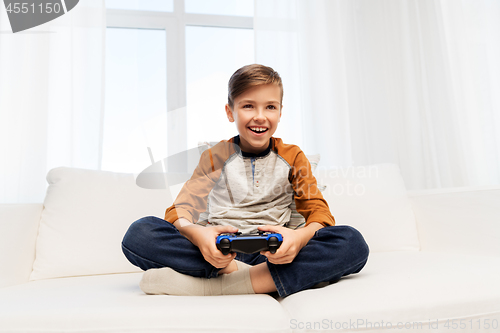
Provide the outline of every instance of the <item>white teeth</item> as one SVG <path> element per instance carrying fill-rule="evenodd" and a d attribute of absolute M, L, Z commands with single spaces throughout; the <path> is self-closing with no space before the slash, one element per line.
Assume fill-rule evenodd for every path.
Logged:
<path fill-rule="evenodd" d="M 255 131 L 258 132 L 262 132 L 266 130 L 267 130 L 267 128 L 261 127 L 250 127 L 250 129 Z"/>

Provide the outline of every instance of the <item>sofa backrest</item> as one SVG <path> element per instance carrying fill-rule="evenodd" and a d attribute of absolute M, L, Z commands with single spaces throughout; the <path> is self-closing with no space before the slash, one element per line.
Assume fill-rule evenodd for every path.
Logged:
<path fill-rule="evenodd" d="M 498 239 L 500 235 L 500 185 L 488 186 L 412 191 L 408 193 L 416 217 L 419 236 L 422 251 L 447 252 L 461 254 L 500 257 L 500 243 Z"/>
<path fill-rule="evenodd" d="M 371 252 L 396 251 L 418 251 L 420 247 L 418 237 L 415 218 L 399 168 L 396 164 L 378 164 L 376 165 L 329 169 L 319 168 L 316 173 L 316 177 L 319 183 L 326 187 L 322 193 L 328 203 L 337 225 L 349 225 L 359 230 L 368 244 Z"/>

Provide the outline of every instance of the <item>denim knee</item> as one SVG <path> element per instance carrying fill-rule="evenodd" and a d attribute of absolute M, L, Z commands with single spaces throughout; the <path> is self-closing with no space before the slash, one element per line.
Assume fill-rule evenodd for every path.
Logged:
<path fill-rule="evenodd" d="M 344 240 L 350 254 L 354 256 L 353 260 L 357 262 L 366 262 L 369 255 L 369 247 L 361 233 L 358 230 L 351 226 L 345 225 L 327 227 L 317 230 L 321 233 L 326 232 L 330 232 L 334 235 L 339 236 Z"/>
<path fill-rule="evenodd" d="M 369 254 L 369 247 L 361 233 L 353 227 L 349 226 L 343 226 L 345 229 L 345 235 L 347 242 L 352 250 L 357 254 L 360 262 L 366 262 L 368 258 Z"/>
<path fill-rule="evenodd" d="M 153 216 L 146 216 L 132 223 L 129 227 L 123 238 L 121 246 L 124 255 L 132 264 L 139 267 L 144 270 L 151 268 L 164 267 L 161 263 L 155 261 L 156 258 L 151 256 L 151 253 L 157 252 L 157 248 L 158 242 L 155 241 L 155 234 L 159 230 L 163 230 L 162 232 L 176 231 L 176 228 L 168 222 L 160 218 Z"/>
<path fill-rule="evenodd" d="M 128 248 L 133 248 L 134 243 L 136 243 L 138 238 L 143 239 L 144 239 L 146 231 L 146 229 L 144 225 L 144 221 L 148 218 L 144 217 L 132 223 L 129 227 L 123 238 L 122 243 L 122 245 L 126 246 Z"/>
<path fill-rule="evenodd" d="M 130 250 L 134 251 L 138 245 L 143 246 L 151 241 L 152 237 L 151 233 L 156 225 L 160 223 L 169 226 L 167 225 L 171 224 L 157 217 L 153 216 L 148 216 L 140 219 L 136 221 L 131 224 L 123 238 L 122 245 Z"/>

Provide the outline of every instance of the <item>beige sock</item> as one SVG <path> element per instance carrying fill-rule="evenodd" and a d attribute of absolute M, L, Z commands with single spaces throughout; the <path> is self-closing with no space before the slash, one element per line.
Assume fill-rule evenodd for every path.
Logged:
<path fill-rule="evenodd" d="M 168 267 L 156 269 L 150 269 L 144 272 L 140 285 L 141 290 L 147 294 L 161 294 L 185 296 L 206 296 L 225 295 L 248 294 L 255 294 L 251 282 L 249 269 L 250 265 L 244 264 L 239 266 L 237 261 L 238 270 L 229 274 L 223 274 L 217 277 L 208 279 L 195 277 L 179 273 Z"/>
<path fill-rule="evenodd" d="M 250 265 L 245 263 L 238 260 L 234 260 L 236 263 L 238 270 L 248 269 L 253 266 Z"/>

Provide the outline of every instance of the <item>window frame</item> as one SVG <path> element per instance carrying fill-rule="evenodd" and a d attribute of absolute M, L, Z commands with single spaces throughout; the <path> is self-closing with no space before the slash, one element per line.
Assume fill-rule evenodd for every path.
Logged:
<path fill-rule="evenodd" d="M 185 13 L 185 5 L 184 0 L 174 0 L 174 12 L 165 12 L 115 9 L 106 9 L 106 28 L 156 29 L 166 31 L 166 43 L 167 57 L 166 61 L 167 75 L 166 81 L 167 111 L 167 143 L 168 155 L 179 153 L 187 150 L 187 112 L 172 112 L 186 107 L 187 101 L 186 56 L 186 36 L 185 32 L 187 26 L 197 26 L 227 28 L 253 29 L 253 17 Z M 179 171 L 186 170 L 187 165 L 176 165 L 175 170 L 171 168 L 167 171 Z"/>

